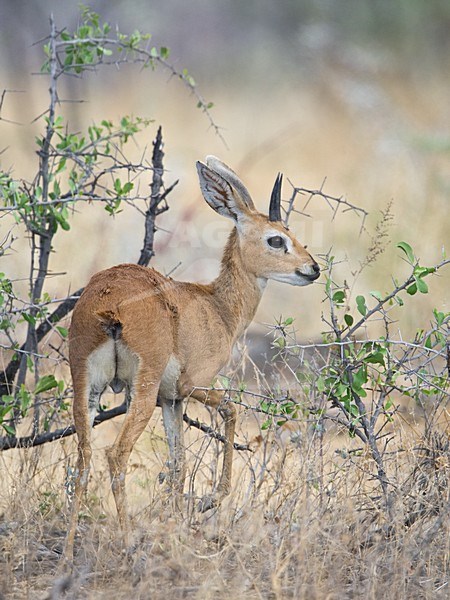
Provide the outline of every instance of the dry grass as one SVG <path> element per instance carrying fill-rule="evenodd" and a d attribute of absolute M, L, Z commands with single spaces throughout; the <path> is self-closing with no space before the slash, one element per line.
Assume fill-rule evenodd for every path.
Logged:
<path fill-rule="evenodd" d="M 196 511 L 194 497 L 201 496 L 214 482 L 220 447 L 202 436 L 189 432 L 187 442 L 189 453 L 189 488 L 184 516 L 173 516 L 164 486 L 157 483 L 157 473 L 163 469 L 166 451 L 159 424 L 144 435 L 134 451 L 127 479 L 133 520 L 134 544 L 127 554 L 122 549 L 102 450 L 118 423 L 105 425 L 95 438 L 97 449 L 84 516 L 79 527 L 74 574 L 66 577 L 55 574 L 64 540 L 67 514 L 64 486 L 65 465 L 73 456 L 74 442 L 69 440 L 45 448 L 37 463 L 36 450 L 2 455 L 0 592 L 4 598 L 143 598 L 249 598 L 324 598 L 448 598 L 449 548 L 448 522 L 450 467 L 449 436 L 434 434 L 425 442 L 414 437 L 413 428 L 402 426 L 401 444 L 392 447 L 387 469 L 394 484 L 391 495 L 391 521 L 380 508 L 372 461 L 354 441 L 332 429 L 321 434 L 306 424 L 261 434 L 252 415 L 243 415 L 240 431 L 248 434 L 254 453 L 241 453 L 235 459 L 234 490 L 220 510 L 203 516 Z"/>

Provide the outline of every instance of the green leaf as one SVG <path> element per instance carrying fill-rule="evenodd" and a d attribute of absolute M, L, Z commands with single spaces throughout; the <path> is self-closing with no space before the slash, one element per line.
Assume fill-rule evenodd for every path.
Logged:
<path fill-rule="evenodd" d="M 407 288 L 407 293 L 410 295 L 415 295 L 417 292 L 417 287 L 416 283 L 413 283 L 412 285 Z"/>
<path fill-rule="evenodd" d="M 68 329 L 64 327 L 60 326 L 57 326 L 56 328 L 57 330 L 63 338 L 67 338 L 68 334 Z"/>
<path fill-rule="evenodd" d="M 55 209 L 52 212 L 57 222 L 63 230 L 67 231 L 70 230 L 70 226 L 69 222 L 65 219 L 62 213 Z"/>
<path fill-rule="evenodd" d="M 334 394 L 338 397 L 342 399 L 348 398 L 349 391 L 348 386 L 342 382 L 339 382 L 335 390 L 334 389 Z"/>
<path fill-rule="evenodd" d="M 420 277 L 419 277 L 417 278 L 416 279 L 416 283 L 418 291 L 424 294 L 428 293 L 428 286 L 426 282 Z"/>
<path fill-rule="evenodd" d="M 22 417 L 26 416 L 28 409 L 32 401 L 32 396 L 23 383 L 20 388 L 19 392 L 17 396 L 20 401 L 20 409 Z"/>
<path fill-rule="evenodd" d="M 289 317 L 285 319 L 283 323 L 284 326 L 291 326 L 294 321 L 295 320 L 291 317 Z"/>
<path fill-rule="evenodd" d="M 70 229 L 70 224 L 64 219 L 60 221 L 60 225 L 63 230 L 65 231 L 69 231 Z"/>
<path fill-rule="evenodd" d="M 427 275 L 436 271 L 436 267 L 428 267 L 416 266 L 414 269 L 414 273 L 413 273 L 415 277 L 423 277 Z"/>
<path fill-rule="evenodd" d="M 34 326 L 36 323 L 36 318 L 32 315 L 25 312 L 23 312 L 22 315 L 25 321 Z"/>
<path fill-rule="evenodd" d="M 365 298 L 365 297 L 360 295 L 356 297 L 356 302 L 357 308 L 361 315 L 364 316 L 367 314 L 367 308 Z"/>
<path fill-rule="evenodd" d="M 219 378 L 221 383 L 222 387 L 226 389 L 230 387 L 231 382 L 230 378 L 229 378 L 225 376 L 222 376 Z"/>
<path fill-rule="evenodd" d="M 351 386 L 354 393 L 360 397 L 363 398 L 367 396 L 367 394 L 363 387 L 363 385 L 367 383 L 367 369 L 364 364 L 357 372 L 353 373 L 352 382 Z"/>
<path fill-rule="evenodd" d="M 37 383 L 34 392 L 36 395 L 44 392 L 54 388 L 58 386 L 58 383 L 53 375 L 46 375 L 41 377 Z"/>
<path fill-rule="evenodd" d="M 15 401 L 15 397 L 12 395 L 2 395 L 1 398 L 0 406 L 13 406 Z"/>
<path fill-rule="evenodd" d="M 325 390 L 325 381 L 323 377 L 321 376 L 317 379 L 316 383 L 317 389 L 320 393 L 323 393 Z"/>
<path fill-rule="evenodd" d="M 7 433 L 9 435 L 14 436 L 16 432 L 15 433 L 15 429 L 11 426 L 3 423 L 1 424 L 3 428 Z"/>
<path fill-rule="evenodd" d="M 114 190 L 120 195 L 122 191 L 122 187 L 121 182 L 119 178 L 116 178 L 114 182 Z"/>
<path fill-rule="evenodd" d="M 338 290 L 333 294 L 332 301 L 337 305 L 343 304 L 345 300 L 345 292 L 341 290 Z"/>
<path fill-rule="evenodd" d="M 274 340 L 273 344 L 279 347 L 280 348 L 284 348 L 286 345 L 286 341 L 283 337 L 279 337 Z"/>
<path fill-rule="evenodd" d="M 64 170 L 66 165 L 66 160 L 67 160 L 64 156 L 59 162 L 58 166 L 55 172 L 55 174 L 57 174 Z"/>
<path fill-rule="evenodd" d="M 365 358 L 364 357 L 364 362 L 369 363 L 375 364 L 379 364 L 385 367 L 384 354 L 380 351 L 372 354 L 371 354 Z"/>
<path fill-rule="evenodd" d="M 443 323 L 445 318 L 445 314 L 442 312 L 438 312 L 437 309 L 434 309 L 433 311 L 438 327 L 441 327 Z"/>
<path fill-rule="evenodd" d="M 414 263 L 415 261 L 414 253 L 412 248 L 408 243 L 404 242 L 398 242 L 396 246 L 402 250 L 406 255 L 410 263 Z"/>
<path fill-rule="evenodd" d="M 123 187 L 122 190 L 122 194 L 128 194 L 129 192 L 133 190 L 134 184 L 131 182 L 126 182 Z"/>
<path fill-rule="evenodd" d="M 352 315 L 348 313 L 345 315 L 344 316 L 344 320 L 347 326 L 350 327 L 353 325 L 354 321 L 354 319 Z"/>
<path fill-rule="evenodd" d="M 353 423 L 355 426 L 358 422 L 357 418 L 360 416 L 358 407 L 354 404 L 351 404 L 349 407 L 349 411 L 354 418 L 355 416 L 356 420 Z"/>
<path fill-rule="evenodd" d="M 383 298 L 380 292 L 378 291 L 372 291 L 371 290 L 370 295 L 379 301 L 382 301 Z"/>

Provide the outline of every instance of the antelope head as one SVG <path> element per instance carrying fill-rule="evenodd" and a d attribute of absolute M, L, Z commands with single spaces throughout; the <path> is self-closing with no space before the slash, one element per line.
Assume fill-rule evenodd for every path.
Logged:
<path fill-rule="evenodd" d="M 318 264 L 283 223 L 281 217 L 281 197 L 282 175 L 278 174 L 271 194 L 268 217 L 257 211 L 247 189 L 232 169 L 215 157 L 208 156 L 205 164 L 197 161 L 197 166 L 202 192 L 206 201 L 217 213 L 233 220 L 238 234 L 241 261 L 245 270 L 264 282 L 269 279 L 298 286 L 304 286 L 313 283 L 320 275 L 320 269 Z"/>

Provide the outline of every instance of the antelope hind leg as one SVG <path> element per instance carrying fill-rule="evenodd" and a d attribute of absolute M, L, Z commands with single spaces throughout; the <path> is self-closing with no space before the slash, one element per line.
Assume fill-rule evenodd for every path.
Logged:
<path fill-rule="evenodd" d="M 168 463 L 169 471 L 168 479 L 169 487 L 169 492 L 173 493 L 174 505 L 174 509 L 178 512 L 182 512 L 183 505 L 182 501 L 183 497 L 183 491 L 186 473 L 185 455 L 183 425 L 183 400 L 161 400 L 161 404 L 164 427 L 167 438 L 169 451 L 169 459 Z"/>

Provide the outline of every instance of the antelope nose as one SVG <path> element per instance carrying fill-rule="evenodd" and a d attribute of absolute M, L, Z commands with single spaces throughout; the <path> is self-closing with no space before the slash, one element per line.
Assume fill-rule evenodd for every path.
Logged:
<path fill-rule="evenodd" d="M 314 262 L 312 265 L 307 267 L 307 271 L 306 273 L 304 269 L 297 268 L 295 271 L 296 274 L 312 282 L 319 278 L 320 274 L 320 268 L 318 264 Z"/>
<path fill-rule="evenodd" d="M 314 262 L 311 267 L 311 272 L 308 276 L 308 278 L 312 281 L 313 281 L 317 280 L 320 276 L 320 269 L 319 265 L 315 262 Z"/>

